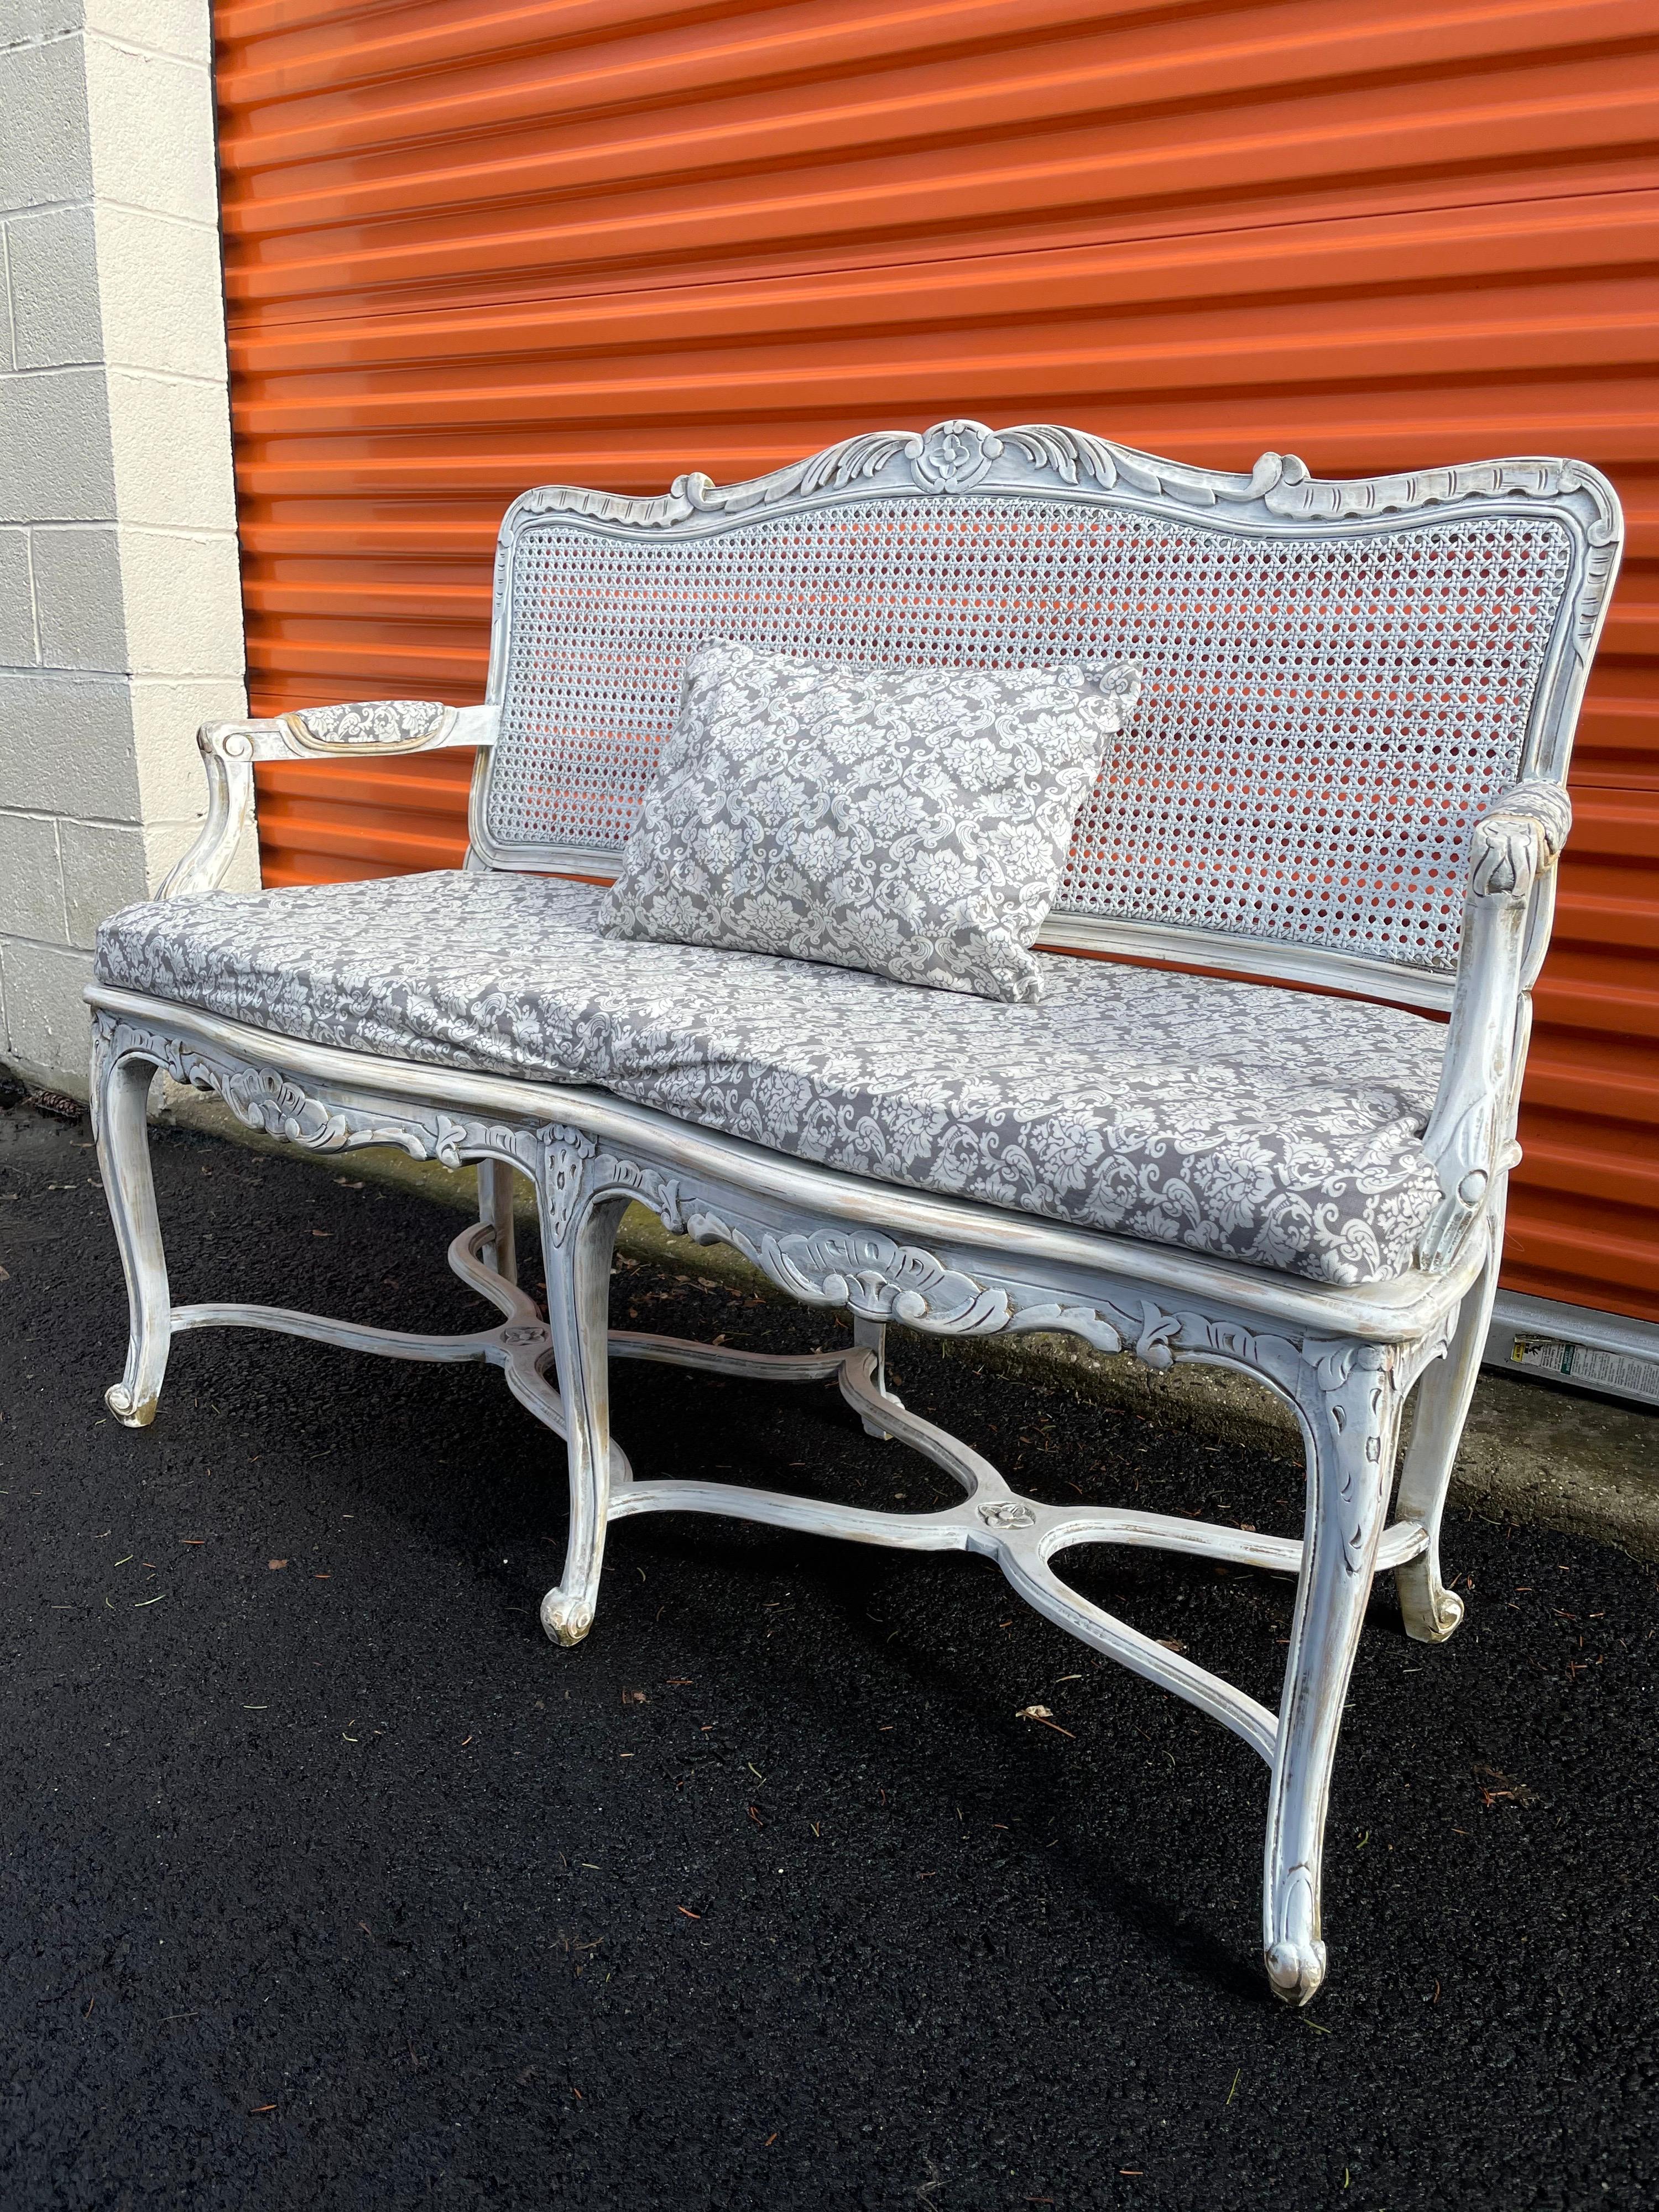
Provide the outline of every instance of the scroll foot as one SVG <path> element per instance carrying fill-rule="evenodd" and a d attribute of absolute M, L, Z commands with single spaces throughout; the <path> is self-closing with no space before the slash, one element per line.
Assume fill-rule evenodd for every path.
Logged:
<path fill-rule="evenodd" d="M 1450 1638 L 1465 1618 L 1463 1600 L 1441 1585 L 1437 1576 L 1426 1571 L 1419 1582 L 1408 1583 L 1407 1569 L 1395 1570 L 1408 1635 L 1415 1641 L 1429 1644 L 1443 1644 Z M 1421 1567 L 1424 1562 L 1412 1563 Z"/>
<path fill-rule="evenodd" d="M 105 1392 L 105 1401 L 112 1414 L 124 1425 L 135 1429 L 147 1427 L 154 1423 L 157 1413 L 158 1395 L 153 1394 L 135 1402 L 125 1386 L 118 1382 Z"/>
<path fill-rule="evenodd" d="M 1263 1954 L 1267 1972 L 1275 1994 L 1290 2005 L 1299 2008 L 1310 2002 L 1322 1985 L 1327 1972 L 1327 1950 L 1322 1941 L 1280 1941 L 1268 1947 Z"/>
<path fill-rule="evenodd" d="M 540 1608 L 541 1623 L 550 1639 L 566 1648 L 573 1647 L 585 1638 L 592 1626 L 594 1616 L 592 1606 L 581 1601 L 567 1597 L 561 1588 L 556 1587 L 546 1594 Z"/>

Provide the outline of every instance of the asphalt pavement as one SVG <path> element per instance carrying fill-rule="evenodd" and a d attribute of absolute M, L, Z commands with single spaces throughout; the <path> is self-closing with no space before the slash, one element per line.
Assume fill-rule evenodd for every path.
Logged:
<path fill-rule="evenodd" d="M 885 1553 L 690 1516 L 645 1517 L 613 1532 L 595 1631 L 572 1652 L 544 1639 L 535 1607 L 560 1569 L 565 1514 L 560 1449 L 483 1368 L 401 1365 L 243 1331 L 181 1340 L 155 1427 L 130 1433 L 104 1412 L 125 1345 L 125 1303 L 85 1121 L 0 1111 L 0 1536 L 4 1561 L 0 2207 L 37 2208 L 564 2207 L 588 2212 L 910 2211 L 1592 2209 L 1659 2203 L 1659 1808 L 1653 1767 L 1656 1570 L 1584 1539 L 1455 1516 L 1445 1545 L 1469 1618 L 1443 1650 L 1409 1644 L 1382 1588 L 1355 1674 L 1331 1808 L 1326 1902 L 1330 1981 L 1304 2015 L 1273 2000 L 1258 1963 L 1262 1767 L 1212 1723 L 1096 1658 L 1022 1607 L 987 1561 Z M 177 1130 L 155 1144 L 177 1298 L 252 1297 L 419 1328 L 476 1326 L 477 1306 L 441 1265 L 454 1218 L 332 1161 L 275 1159 Z M 988 1451 L 1022 1488 L 1296 1528 L 1301 1511 L 1287 1467 L 906 1343 L 896 1362 L 903 1395 Z M 704 1474 L 911 1509 L 945 1494 L 945 1477 L 865 1435 L 835 1394 L 623 1367 L 615 1425 L 640 1474 Z M 1097 1551 L 1074 1561 L 1079 1586 L 1271 1700 L 1291 1604 L 1281 1579 Z M 831 1340 L 836 1320 L 632 1266 L 617 1276 L 617 1322 L 787 1350 Z"/>

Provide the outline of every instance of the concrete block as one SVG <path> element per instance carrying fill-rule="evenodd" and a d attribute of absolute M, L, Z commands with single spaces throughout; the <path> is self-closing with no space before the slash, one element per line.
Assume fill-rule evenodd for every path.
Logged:
<path fill-rule="evenodd" d="M 120 534 L 128 657 L 134 672 L 195 677 L 234 676 L 240 670 L 242 639 L 240 591 L 236 540 L 228 533 L 191 533 L 124 528 Z"/>
<path fill-rule="evenodd" d="M 87 78 L 82 38 L 75 36 L 0 50 L 0 113 L 7 122 L 0 138 L 0 211 L 88 199 L 93 189 Z"/>
<path fill-rule="evenodd" d="M 212 55 L 211 27 L 208 0 L 45 0 L 45 3 L 83 9 L 87 28 L 116 40 L 207 65 Z"/>
<path fill-rule="evenodd" d="M 107 374 L 114 491 L 120 519 L 125 524 L 234 532 L 235 515 L 228 394 L 221 383 L 186 381 L 112 368 Z"/>
<path fill-rule="evenodd" d="M 147 211 L 105 203 L 96 210 L 97 282 L 103 332 L 103 358 L 118 366 L 222 380 L 227 374 L 219 240 L 216 229 L 207 224 L 182 222 Z"/>
<path fill-rule="evenodd" d="M 147 837 L 141 829 L 64 819 L 58 825 L 67 939 L 70 945 L 92 950 L 99 924 L 118 910 L 147 896 L 150 889 Z"/>
<path fill-rule="evenodd" d="M 200 825 L 199 821 L 180 821 L 159 823 L 147 823 L 143 832 L 147 888 L 152 893 L 193 843 Z"/>
<path fill-rule="evenodd" d="M 16 365 L 10 299 L 9 269 L 9 252 L 5 225 L 0 223 L 0 374 Z"/>
<path fill-rule="evenodd" d="M 7 1024 L 5 1056 L 9 1065 L 25 1079 L 85 1097 L 88 1088 L 88 1068 L 90 1042 L 90 1016 L 82 994 L 92 974 L 91 956 L 80 951 L 40 946 L 5 937 L 0 939 L 0 994 L 3 994 Z"/>
<path fill-rule="evenodd" d="M 206 799 L 193 733 L 201 720 L 234 720 L 243 712 L 240 612 L 218 243 L 210 0 L 0 0 L 0 1052 L 27 1076 L 84 1094 L 88 1021 L 80 995 L 98 922 L 150 890 L 194 836 Z M 238 860 L 238 880 L 258 882 L 252 845 Z"/>
<path fill-rule="evenodd" d="M 204 722 L 240 720 L 246 712 L 246 694 L 239 677 L 197 681 L 138 678 L 131 688 L 131 746 L 143 820 L 148 824 L 196 823 L 204 815 L 206 786 L 195 734 Z"/>
<path fill-rule="evenodd" d="M 205 65 L 211 62 L 211 27 L 208 0 L 7 0 L 0 11 L 0 33 L 8 46 L 24 46 L 51 40 L 85 29 L 119 43 Z"/>
<path fill-rule="evenodd" d="M 0 380 L 0 522 L 113 520 L 116 512 L 116 478 L 105 372 L 98 367 L 79 367 L 6 374 Z M 155 465 L 159 475 L 163 465 L 158 455 Z"/>
<path fill-rule="evenodd" d="M 222 887 L 227 890 L 256 891 L 263 888 L 257 823 L 251 821 L 227 872 Z"/>
<path fill-rule="evenodd" d="M 202 64 L 117 44 L 95 32 L 84 36 L 87 111 L 94 195 L 189 221 L 213 223 L 218 213 L 210 78 Z"/>
<path fill-rule="evenodd" d="M 108 524 L 71 527 L 37 527 L 32 534 L 36 614 L 42 664 L 50 669 L 125 672 L 131 661 L 123 594 L 122 533 Z"/>
<path fill-rule="evenodd" d="M 125 678 L 48 671 L 0 671 L 0 792 L 12 808 L 121 821 L 137 821 L 140 794 L 133 745 L 131 685 Z"/>
<path fill-rule="evenodd" d="M 52 817 L 7 811 L 0 811 L 0 933 L 61 945 L 66 940 L 64 899 L 56 825 Z"/>
<path fill-rule="evenodd" d="M 8 44 L 20 46 L 56 39 L 81 29 L 86 18 L 83 0 L 7 0 L 0 16 Z"/>
<path fill-rule="evenodd" d="M 202 816 L 194 820 L 147 824 L 145 835 L 146 863 L 149 890 L 153 893 L 195 841 L 201 826 Z M 234 856 L 221 888 L 230 891 L 257 890 L 261 888 L 257 826 L 251 823 Z"/>
<path fill-rule="evenodd" d="M 17 365 L 29 369 L 97 363 L 103 356 L 95 220 L 92 207 L 84 204 L 11 217 L 8 226 L 12 302 Z"/>
<path fill-rule="evenodd" d="M 21 528 L 0 527 L 0 666 L 33 667 L 38 657 L 28 532 Z"/>

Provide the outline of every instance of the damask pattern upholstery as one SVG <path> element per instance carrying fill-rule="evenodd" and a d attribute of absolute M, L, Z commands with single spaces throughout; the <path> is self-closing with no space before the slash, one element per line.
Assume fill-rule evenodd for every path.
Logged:
<path fill-rule="evenodd" d="M 441 873 L 247 894 L 215 892 L 130 907 L 99 933 L 99 979 L 313 1042 L 419 1062 L 595 1086 L 760 1146 L 872 1177 L 1339 1284 L 1371 1283 L 1403 1274 L 1440 1191 L 1419 1143 L 1435 1095 L 1446 1030 L 1430 1018 L 1364 1001 L 1041 953 L 1042 1002 L 1009 1005 L 769 955 L 609 939 L 598 927 L 599 889 L 513 873 Z"/>
<path fill-rule="evenodd" d="M 453 711 L 439 701 L 386 700 L 342 703 L 294 711 L 282 718 L 294 738 L 306 749 L 332 752 L 374 748 L 387 750 L 405 750 L 428 740 Z"/>
<path fill-rule="evenodd" d="M 873 668 L 760 651 L 744 642 L 711 640 L 687 660 L 677 719 L 600 918 L 607 934 L 811 959 L 1005 1002 L 1040 999 L 1041 971 L 1029 950 L 1056 896 L 1079 810 L 1139 694 L 1139 670 L 1133 665 L 1018 669 Z"/>

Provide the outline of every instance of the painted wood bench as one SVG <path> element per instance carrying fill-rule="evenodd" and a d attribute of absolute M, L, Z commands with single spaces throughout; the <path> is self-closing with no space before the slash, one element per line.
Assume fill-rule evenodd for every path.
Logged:
<path fill-rule="evenodd" d="M 567 1446 L 571 1501 L 568 1559 L 542 1620 L 564 1644 L 589 1631 L 608 1524 L 641 1512 L 693 1510 L 908 1548 L 982 1553 L 1048 1620 L 1233 1729 L 1270 1766 L 1263 1944 L 1273 1988 L 1303 2003 L 1322 1984 L 1322 1830 L 1346 1686 L 1375 1575 L 1393 1571 L 1408 1634 L 1442 1642 L 1462 1615 L 1437 1556 L 1442 1504 L 1487 1331 L 1534 980 L 1549 937 L 1570 741 L 1621 544 L 1617 500 L 1590 467 L 1525 459 L 1336 483 L 1270 453 L 1245 477 L 1157 459 L 1076 430 L 958 422 L 860 437 L 732 489 L 690 473 L 659 498 L 544 487 L 515 502 L 500 532 L 487 703 L 370 702 L 203 729 L 209 818 L 158 899 L 106 927 L 92 1000 L 94 1108 L 132 1308 L 127 1368 L 107 1402 L 131 1425 L 153 1419 L 172 1336 L 202 1327 L 254 1326 L 404 1358 L 484 1361 Z M 1146 672 L 1141 708 L 1084 809 L 1056 910 L 1044 1006 L 995 1006 L 802 963 L 601 939 L 587 884 L 611 876 L 673 714 L 681 664 L 708 636 L 877 665 L 1019 666 L 1132 653 Z M 438 1339 L 248 1304 L 172 1305 L 147 1164 L 145 1097 L 155 1068 L 221 1096 L 246 1125 L 322 1152 L 383 1144 L 479 1173 L 480 1212 L 449 1257 L 500 1319 L 467 1335 Z M 948 1336 L 1063 1331 L 1106 1351 L 1237 1369 L 1292 1404 L 1307 1440 L 1306 1512 L 1300 1537 L 1018 1496 L 984 1456 L 902 1407 L 884 1375 L 886 1323 Z M 868 1430 L 922 1452 L 962 1486 L 949 1510 L 848 1509 L 726 1483 L 635 1479 L 611 1431 L 610 1364 L 618 1358 L 837 1385 Z M 476 745 L 467 869 L 454 874 L 248 896 L 216 890 L 248 816 L 257 760 L 350 757 Z M 1056 1554 L 1095 1544 L 1149 1547 L 1294 1576 L 1297 1598 L 1278 1712 L 1089 1602 L 1055 1571 Z M 636 1200 L 675 1231 L 734 1246 L 795 1298 L 851 1314 L 847 1349 L 787 1359 L 608 1328 L 607 1285 L 617 1221 Z M 538 1205 L 549 1311 L 517 1285 L 511 1200 L 522 1175 Z M 1402 1410 L 1415 1389 L 1415 1424 L 1395 1482 Z"/>

